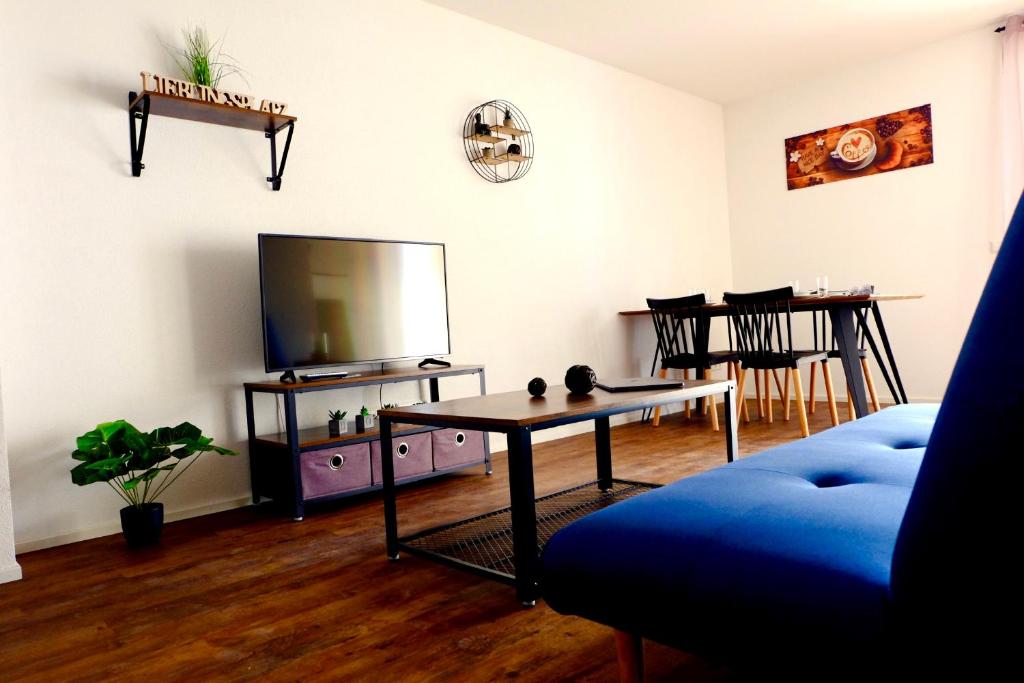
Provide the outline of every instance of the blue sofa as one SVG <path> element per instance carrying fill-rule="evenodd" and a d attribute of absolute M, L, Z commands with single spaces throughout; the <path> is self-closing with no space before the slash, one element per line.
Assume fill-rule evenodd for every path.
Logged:
<path fill-rule="evenodd" d="M 1018 649 L 1021 566 L 1019 562 L 1024 418 L 1024 200 L 1010 226 L 970 328 L 942 404 L 898 406 L 651 491 L 578 520 L 554 535 L 542 554 L 544 599 L 557 611 L 598 621 L 634 638 L 647 638 L 763 675 L 810 676 L 818 680 L 919 680 L 940 674 L 990 680 Z"/>

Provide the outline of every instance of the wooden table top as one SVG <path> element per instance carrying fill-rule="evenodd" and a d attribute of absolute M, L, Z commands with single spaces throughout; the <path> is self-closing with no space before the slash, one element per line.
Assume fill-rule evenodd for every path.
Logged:
<path fill-rule="evenodd" d="M 680 402 L 723 392 L 736 382 L 732 380 L 719 379 L 715 380 L 686 380 L 682 388 L 648 390 L 612 393 L 599 388 L 586 395 L 578 396 L 570 394 L 564 386 L 549 386 L 543 397 L 535 398 L 526 391 L 515 391 L 379 410 L 378 415 L 399 422 L 421 423 L 442 426 L 449 424 L 463 425 L 473 423 L 482 427 L 494 427 L 501 430 L 527 426 L 542 428 L 548 423 L 565 423 L 575 417 L 580 417 L 600 412 L 625 412 L 654 405 Z"/>
<path fill-rule="evenodd" d="M 808 296 L 798 296 L 791 300 L 791 305 L 794 310 L 804 306 L 826 306 L 830 304 L 838 304 L 856 302 L 878 302 L 897 301 L 921 299 L 925 295 L 919 294 L 896 294 L 848 295 L 836 294 L 823 297 L 814 295 Z M 618 315 L 631 316 L 650 315 L 650 308 L 633 310 L 619 311 Z M 703 308 L 713 311 L 724 310 L 729 306 L 723 302 L 707 303 Z"/>

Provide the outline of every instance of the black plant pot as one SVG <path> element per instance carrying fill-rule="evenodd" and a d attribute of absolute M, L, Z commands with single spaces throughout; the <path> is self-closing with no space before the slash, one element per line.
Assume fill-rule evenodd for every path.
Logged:
<path fill-rule="evenodd" d="M 162 531 L 164 512 L 164 507 L 162 503 L 145 503 L 141 507 L 131 506 L 125 507 L 120 510 L 122 529 L 124 537 L 129 546 L 138 547 L 155 544 L 159 541 Z"/>

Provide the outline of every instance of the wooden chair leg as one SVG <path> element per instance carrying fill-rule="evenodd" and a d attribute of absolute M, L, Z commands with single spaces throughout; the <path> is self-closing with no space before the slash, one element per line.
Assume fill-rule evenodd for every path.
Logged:
<path fill-rule="evenodd" d="M 743 369 L 737 365 L 736 372 L 738 377 L 737 386 L 737 395 L 736 400 L 740 407 L 737 412 L 741 414 L 746 424 L 750 422 L 749 412 L 747 408 L 747 402 L 744 393 L 745 378 L 747 373 L 746 369 Z"/>
<path fill-rule="evenodd" d="M 821 361 L 823 377 L 826 389 L 827 399 L 831 421 L 833 426 L 838 426 L 839 422 L 837 409 L 829 364 L 825 361 Z"/>
<path fill-rule="evenodd" d="M 861 364 L 866 386 L 869 394 L 872 410 L 877 413 L 880 409 L 880 406 L 872 376 L 867 358 L 861 358 Z"/>
<path fill-rule="evenodd" d="M 768 370 L 764 370 L 764 383 L 765 415 L 769 424 L 773 424 L 773 412 L 771 390 L 771 384 Z"/>
<path fill-rule="evenodd" d="M 715 396 L 711 395 L 705 399 L 705 412 L 710 411 L 712 426 L 715 432 L 719 431 L 719 425 L 716 402 Z M 710 380 L 712 377 L 712 373 L 711 369 L 704 369 L 704 379 Z"/>
<path fill-rule="evenodd" d="M 812 363 L 809 367 L 810 374 L 809 387 L 809 394 L 807 399 L 808 403 L 808 409 L 807 411 L 809 415 L 813 415 L 815 413 L 816 405 L 815 393 L 816 389 L 816 383 L 815 383 L 817 363 Z"/>
<path fill-rule="evenodd" d="M 685 415 L 687 419 L 691 419 L 691 403 L 688 399 L 685 404 Z M 683 380 L 690 380 L 690 371 L 688 368 L 683 370 Z"/>
<path fill-rule="evenodd" d="M 801 434 L 804 437 L 809 436 L 809 429 L 807 417 L 805 409 L 804 399 L 800 375 L 798 367 L 792 370 L 792 380 L 794 392 L 796 399 L 798 416 L 800 424 Z"/>
<path fill-rule="evenodd" d="M 753 373 L 755 384 L 755 392 L 757 403 L 757 414 L 759 419 L 764 417 L 764 409 L 761 391 L 761 375 L 762 371 L 757 368 L 753 369 Z"/>
<path fill-rule="evenodd" d="M 655 407 L 652 419 L 652 425 L 657 428 L 660 424 L 661 406 Z M 667 369 L 662 368 L 659 373 L 660 378 L 665 379 L 667 376 Z"/>
<path fill-rule="evenodd" d="M 784 393 L 784 389 L 779 379 L 776 369 L 772 369 L 771 372 L 777 391 L 778 395 L 782 397 Z"/>
<path fill-rule="evenodd" d="M 792 368 L 786 368 L 784 374 L 784 385 L 782 393 L 783 409 L 784 421 L 790 421 L 790 388 L 792 373 Z"/>
<path fill-rule="evenodd" d="M 641 638 L 619 630 L 615 630 L 615 640 L 619 671 L 619 677 L 620 683 L 643 683 L 643 643 Z"/>

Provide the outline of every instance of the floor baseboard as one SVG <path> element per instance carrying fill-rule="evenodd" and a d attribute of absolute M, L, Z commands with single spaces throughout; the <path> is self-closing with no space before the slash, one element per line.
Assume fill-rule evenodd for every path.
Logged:
<path fill-rule="evenodd" d="M 68 544 L 114 534 L 121 533 L 120 522 L 111 521 L 110 523 L 73 532 L 15 543 L 15 554 L 20 554 Z M 252 498 L 248 497 L 227 500 L 165 513 L 165 522 L 171 522 L 224 511 L 241 507 L 251 504 Z M 2 579 L 2 570 L 0 570 L 0 579 Z M 20 578 L 20 567 L 18 578 Z"/>

